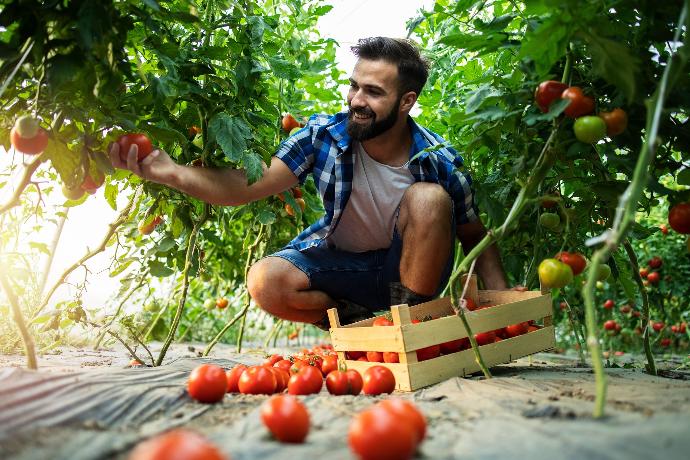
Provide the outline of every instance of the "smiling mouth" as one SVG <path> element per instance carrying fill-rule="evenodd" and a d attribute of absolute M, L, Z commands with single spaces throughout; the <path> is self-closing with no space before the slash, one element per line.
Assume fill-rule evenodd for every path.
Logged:
<path fill-rule="evenodd" d="M 359 121 L 365 121 L 369 120 L 373 118 L 373 115 L 371 114 L 360 113 L 356 112 L 352 112 L 351 119 Z"/>

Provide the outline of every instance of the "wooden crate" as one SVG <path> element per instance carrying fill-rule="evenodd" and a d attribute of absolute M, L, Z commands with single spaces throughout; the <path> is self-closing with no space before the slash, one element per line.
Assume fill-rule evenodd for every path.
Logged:
<path fill-rule="evenodd" d="M 341 327 L 336 309 L 329 309 L 328 314 L 331 327 L 330 332 L 332 343 L 340 361 L 345 361 L 348 369 L 355 369 L 362 373 L 368 368 L 375 365 L 384 365 L 393 371 L 396 379 L 396 390 L 411 391 L 440 382 L 454 376 L 464 376 L 480 371 L 473 352 L 469 349 L 423 361 L 417 361 L 416 350 L 440 343 L 463 338 L 468 335 L 460 318 L 454 315 L 449 296 L 415 306 L 399 305 L 391 307 L 393 326 L 372 327 L 375 317 Z M 529 320 L 544 321 L 541 329 L 480 347 L 481 354 L 487 366 L 510 362 L 518 358 L 554 348 L 555 334 L 552 322 L 552 306 L 551 295 L 535 291 L 520 292 L 512 291 L 477 290 L 476 279 L 473 279 L 466 295 L 479 305 L 492 304 L 496 306 L 467 313 L 467 320 L 474 333 L 489 331 Z M 377 363 L 349 360 L 345 356 L 346 351 L 399 352 L 399 363 Z M 414 319 L 422 320 L 429 317 L 438 318 L 414 324 L 410 322 Z"/>

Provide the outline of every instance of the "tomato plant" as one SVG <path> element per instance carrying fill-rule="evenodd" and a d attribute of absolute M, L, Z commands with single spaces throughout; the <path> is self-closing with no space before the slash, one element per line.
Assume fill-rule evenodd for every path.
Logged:
<path fill-rule="evenodd" d="M 187 389 L 190 396 L 197 401 L 205 403 L 214 403 L 222 400 L 227 390 L 228 382 L 225 371 L 219 366 L 211 364 L 202 364 L 194 369 L 190 374 L 187 385 Z"/>
<path fill-rule="evenodd" d="M 292 443 L 303 443 L 308 434 L 310 425 L 310 418 L 307 410 L 303 403 L 293 396 L 285 395 L 278 395 L 270 398 L 262 405 L 260 410 L 261 420 L 275 438 L 281 442 Z"/>

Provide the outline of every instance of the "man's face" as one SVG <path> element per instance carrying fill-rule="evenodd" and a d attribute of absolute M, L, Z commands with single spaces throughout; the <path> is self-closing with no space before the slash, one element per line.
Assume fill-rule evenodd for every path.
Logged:
<path fill-rule="evenodd" d="M 349 110 L 348 134 L 355 140 L 363 141 L 374 138 L 390 129 L 396 122 L 399 116 L 400 100 L 398 88 L 398 71 L 395 65 L 382 60 L 373 60 L 359 59 L 354 68 L 350 81 L 350 87 L 347 99 Z"/>

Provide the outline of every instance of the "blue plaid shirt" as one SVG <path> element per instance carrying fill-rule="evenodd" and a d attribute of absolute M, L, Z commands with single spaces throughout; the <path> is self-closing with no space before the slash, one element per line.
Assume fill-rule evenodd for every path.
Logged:
<path fill-rule="evenodd" d="M 348 120 L 346 111 L 333 116 L 313 115 L 305 127 L 283 142 L 275 155 L 289 167 L 302 183 L 312 174 L 323 201 L 325 214 L 291 241 L 287 247 L 301 250 L 322 244 L 335 228 L 350 196 L 354 172 L 354 155 L 350 147 L 352 140 L 346 131 Z M 463 165 L 463 158 L 439 136 L 416 123 L 408 117 L 413 139 L 408 167 L 416 182 L 427 182 L 438 183 L 448 192 L 454 203 L 456 224 L 478 221 L 478 210 L 473 199 L 472 181 L 469 174 L 458 169 Z M 430 146 L 434 149 L 415 156 Z"/>

